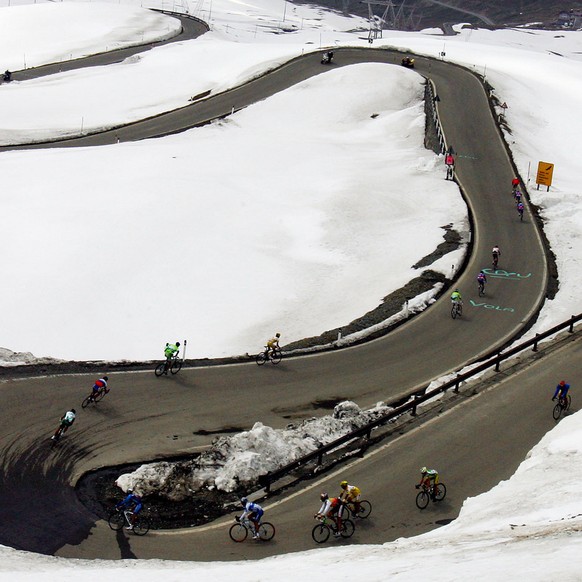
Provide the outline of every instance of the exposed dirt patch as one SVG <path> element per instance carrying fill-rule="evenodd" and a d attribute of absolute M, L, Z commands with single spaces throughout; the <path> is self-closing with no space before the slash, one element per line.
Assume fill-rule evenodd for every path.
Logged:
<path fill-rule="evenodd" d="M 212 521 L 239 507 L 238 500 L 241 493 L 225 493 L 221 491 L 203 490 L 194 494 L 188 499 L 180 502 L 170 501 L 158 495 L 150 495 L 143 498 L 144 508 L 141 513 L 150 520 L 153 529 L 169 529 L 198 526 Z M 142 464 L 135 464 L 107 468 L 88 473 L 81 478 L 76 487 L 78 497 L 89 510 L 100 518 L 107 520 L 116 503 L 123 499 L 125 495 L 115 484 L 116 479 L 122 474 L 136 470 Z"/>

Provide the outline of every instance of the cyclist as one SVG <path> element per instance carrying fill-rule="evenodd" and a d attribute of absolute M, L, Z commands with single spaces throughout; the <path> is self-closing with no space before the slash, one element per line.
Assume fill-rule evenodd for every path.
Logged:
<path fill-rule="evenodd" d="M 143 505 L 141 497 L 130 488 L 127 488 L 127 496 L 123 500 L 116 504 L 115 509 L 122 510 L 129 509 L 132 513 L 128 516 L 129 524 L 125 529 L 131 530 L 133 529 L 137 516 L 142 509 Z"/>
<path fill-rule="evenodd" d="M 492 250 L 492 254 L 493 264 L 496 268 L 501 253 L 500 249 L 498 245 L 495 245 Z"/>
<path fill-rule="evenodd" d="M 76 417 L 76 412 L 74 408 L 68 411 L 61 417 L 59 425 L 53 436 L 51 438 L 52 440 L 56 440 L 60 437 L 59 433 L 62 428 L 62 433 L 63 435 L 74 422 Z"/>
<path fill-rule="evenodd" d="M 462 312 L 462 307 L 463 303 L 461 294 L 458 288 L 456 288 L 451 295 L 451 302 L 458 305 L 459 314 L 463 313 Z"/>
<path fill-rule="evenodd" d="M 512 180 L 511 185 L 512 183 L 512 189 L 514 192 L 518 189 L 520 181 L 519 182 L 519 178 L 515 177 Z"/>
<path fill-rule="evenodd" d="M 433 469 L 427 469 L 427 467 L 421 467 L 421 478 L 420 483 L 416 485 L 417 490 L 424 485 L 429 488 L 431 495 L 434 501 L 434 496 L 436 492 L 434 486 L 438 484 L 439 480 L 439 475 L 437 470 Z"/>
<path fill-rule="evenodd" d="M 259 530 L 261 518 L 263 516 L 264 512 L 263 508 L 258 504 L 250 501 L 245 497 L 244 497 L 239 500 L 244 509 L 243 513 L 238 519 L 239 522 L 247 517 L 253 524 L 255 529 L 255 533 L 253 535 L 253 539 L 259 539 L 260 535 Z"/>
<path fill-rule="evenodd" d="M 268 355 L 270 351 L 280 350 L 279 342 L 280 334 L 281 333 L 277 332 L 274 337 L 268 340 L 266 344 L 267 351 L 267 355 Z"/>
<path fill-rule="evenodd" d="M 107 387 L 108 376 L 103 376 L 103 377 L 95 381 L 93 388 L 92 394 L 91 395 L 91 399 L 94 400 L 102 388 L 105 392 L 106 395 L 109 391 Z"/>
<path fill-rule="evenodd" d="M 570 388 L 570 384 L 569 386 L 563 379 L 556 387 L 554 395 L 552 398 L 552 402 L 558 398 L 560 402 L 565 403 L 568 392 Z"/>
<path fill-rule="evenodd" d="M 341 528 L 343 503 L 339 497 L 329 498 L 328 493 L 321 493 L 320 497 L 322 504 L 319 510 L 314 517 L 318 519 L 328 517 L 336 522 L 336 530 L 334 533 L 334 537 L 340 537 Z"/>
<path fill-rule="evenodd" d="M 516 203 L 522 202 L 521 201 L 521 199 L 522 195 L 520 190 L 516 189 L 513 193 Z"/>
<path fill-rule="evenodd" d="M 340 500 L 345 503 L 353 503 L 354 507 L 354 515 L 358 516 L 360 509 L 360 503 L 361 491 L 358 487 L 353 485 L 349 485 L 347 481 L 343 480 L 345 481 L 341 481 L 340 486 L 343 491 L 340 495 Z"/>
<path fill-rule="evenodd" d="M 520 201 L 519 200 L 516 207 L 521 220 L 522 218 L 523 220 L 524 207 L 523 203 Z"/>
<path fill-rule="evenodd" d="M 164 373 L 167 374 L 168 369 L 169 369 L 171 364 L 171 360 L 178 355 L 180 346 L 180 342 L 176 342 L 175 344 L 171 344 L 167 343 L 164 350 L 164 354 L 166 358 L 166 364 Z"/>
<path fill-rule="evenodd" d="M 478 285 L 478 286 L 483 294 L 484 290 L 485 284 L 487 281 L 486 275 L 484 274 L 483 270 L 481 270 L 477 277 Z"/>
<path fill-rule="evenodd" d="M 445 157 L 446 173 L 446 179 L 448 180 L 453 178 L 454 165 L 455 163 L 454 157 L 450 151 L 449 153 L 447 153 Z"/>

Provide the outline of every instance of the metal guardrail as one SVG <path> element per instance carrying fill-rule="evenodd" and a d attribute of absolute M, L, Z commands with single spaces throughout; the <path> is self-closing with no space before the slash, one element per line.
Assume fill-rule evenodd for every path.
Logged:
<path fill-rule="evenodd" d="M 499 373 L 501 362 L 514 356 L 527 348 L 532 347 L 532 351 L 537 352 L 539 342 L 568 327 L 568 333 L 573 333 L 575 324 L 582 320 L 582 314 L 578 314 L 548 330 L 504 352 L 500 351 L 493 357 L 469 371 L 462 374 L 457 374 L 455 378 L 421 395 L 414 393 L 407 395 L 411 400 L 369 423 L 329 443 L 274 471 L 270 471 L 258 478 L 259 485 L 264 488 L 266 493 L 269 493 L 272 483 L 317 458 L 317 465 L 322 465 L 324 455 L 351 441 L 364 436 L 369 439 L 373 430 L 410 411 L 412 416 L 416 416 L 416 411 L 418 406 L 451 388 L 458 394 L 461 383 L 492 367 Z"/>
<path fill-rule="evenodd" d="M 439 142 L 440 149 L 440 153 L 443 154 L 447 151 L 447 146 L 444 131 L 442 127 L 438 113 L 437 103 L 440 99 L 436 93 L 434 83 L 431 79 L 427 79 L 427 88 L 429 95 L 429 103 L 432 113 L 433 121 L 435 124 L 437 137 Z"/>
<path fill-rule="evenodd" d="M 200 18 L 185 12 L 177 12 L 164 9 L 151 8 L 152 11 L 158 12 L 167 15 L 175 17 L 187 18 L 187 19 L 196 21 L 204 26 L 208 30 L 210 30 L 209 24 Z"/>

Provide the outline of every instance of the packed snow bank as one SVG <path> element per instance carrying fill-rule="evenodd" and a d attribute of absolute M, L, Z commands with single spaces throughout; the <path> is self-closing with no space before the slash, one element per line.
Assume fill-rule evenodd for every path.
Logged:
<path fill-rule="evenodd" d="M 345 401 L 336 406 L 332 415 L 303 421 L 298 426 L 290 425 L 285 430 L 277 430 L 257 422 L 250 431 L 245 431 L 231 437 L 221 437 L 215 440 L 210 449 L 191 461 L 175 463 L 162 462 L 143 465 L 133 472 L 121 475 L 116 484 L 125 491 L 130 488 L 142 495 L 157 494 L 176 501 L 185 499 L 203 488 L 215 489 L 227 492 L 242 488 L 256 486 L 257 477 L 279 468 L 356 429 L 387 413 L 391 409 L 381 402 L 364 412 L 353 402 Z"/>

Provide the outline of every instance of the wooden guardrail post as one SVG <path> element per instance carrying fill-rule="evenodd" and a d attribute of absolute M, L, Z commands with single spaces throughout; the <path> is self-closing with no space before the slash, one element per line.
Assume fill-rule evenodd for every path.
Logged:
<path fill-rule="evenodd" d="M 259 484 L 264 488 L 266 494 L 270 494 L 271 481 L 270 476 L 271 472 L 269 471 L 264 475 L 260 475 L 258 479 Z"/>
<path fill-rule="evenodd" d="M 454 392 L 455 393 L 459 393 L 460 383 L 459 379 L 460 375 L 461 374 L 457 374 L 455 383 Z"/>
<path fill-rule="evenodd" d="M 533 347 L 532 351 L 535 352 L 539 351 L 538 350 L 538 341 L 539 333 L 536 333 L 535 336 Z"/>
<path fill-rule="evenodd" d="M 568 329 L 569 333 L 573 333 L 574 329 L 574 318 L 573 314 L 570 319 L 570 325 Z"/>
<path fill-rule="evenodd" d="M 416 394 L 413 396 L 413 406 L 411 410 L 411 416 L 415 417 L 416 415 L 417 417 L 417 411 L 416 413 L 417 406 L 414 402 L 418 399 L 418 396 Z"/>
<path fill-rule="evenodd" d="M 495 371 L 498 372 L 500 371 L 501 353 L 502 352 L 498 352 L 495 367 Z"/>

